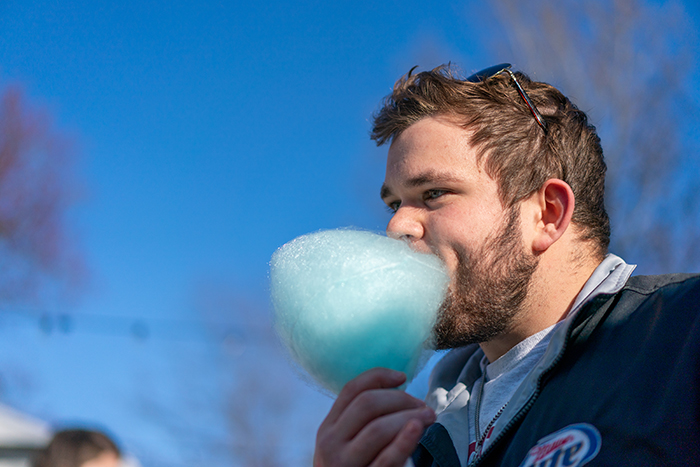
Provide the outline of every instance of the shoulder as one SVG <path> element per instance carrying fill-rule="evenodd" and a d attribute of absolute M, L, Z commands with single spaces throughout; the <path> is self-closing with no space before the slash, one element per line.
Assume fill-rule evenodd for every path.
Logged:
<path fill-rule="evenodd" d="M 575 340 L 585 340 L 593 334 L 606 335 L 618 343 L 624 341 L 624 335 L 629 338 L 631 344 L 639 345 L 642 339 L 649 339 L 653 336 L 672 336 L 677 343 L 686 338 L 695 339 L 694 335 L 700 335 L 700 274 L 669 274 L 652 276 L 632 276 L 618 293 L 600 295 L 592 300 L 575 324 L 572 335 Z M 659 347 L 664 348 L 665 343 Z"/>
<path fill-rule="evenodd" d="M 677 309 L 681 309 L 689 315 L 700 314 L 700 274 L 669 274 L 653 276 L 632 276 L 620 292 L 620 301 L 617 308 L 647 309 L 651 311 L 669 311 Z"/>
<path fill-rule="evenodd" d="M 671 274 L 647 276 L 631 276 L 623 289 L 633 291 L 640 294 L 649 295 L 662 291 L 668 293 L 679 293 L 696 292 L 700 291 L 700 274 L 686 274 L 679 273 L 675 274 Z"/>
<path fill-rule="evenodd" d="M 646 348 L 650 359 L 656 361 L 659 353 L 669 356 L 673 355 L 672 348 L 682 352 L 683 348 L 692 349 L 700 348 L 700 274 L 669 274 L 652 276 L 632 276 L 618 292 L 598 295 L 585 305 L 570 327 L 568 341 L 570 350 L 589 353 L 596 347 L 600 350 L 600 357 L 629 351 L 628 358 L 636 358 L 642 347 Z M 695 360 L 697 354 L 694 350 L 687 361 Z M 663 358 L 672 363 L 673 359 Z"/>

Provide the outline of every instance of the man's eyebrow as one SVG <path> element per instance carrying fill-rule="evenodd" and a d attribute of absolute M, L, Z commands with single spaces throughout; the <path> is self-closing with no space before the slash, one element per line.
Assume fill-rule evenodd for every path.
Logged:
<path fill-rule="evenodd" d="M 428 171 L 406 180 L 405 185 L 407 187 L 418 187 L 427 184 L 434 184 L 456 182 L 460 180 L 460 179 L 448 173 L 432 171 Z M 385 184 L 383 184 L 380 191 L 380 196 L 383 200 L 392 195 L 392 190 Z"/>

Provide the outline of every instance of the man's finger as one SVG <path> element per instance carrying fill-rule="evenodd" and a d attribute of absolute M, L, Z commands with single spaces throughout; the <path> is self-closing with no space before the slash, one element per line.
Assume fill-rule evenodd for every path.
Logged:
<path fill-rule="evenodd" d="M 399 423 L 391 434 L 392 438 L 411 416 L 422 416 L 429 419 L 433 411 L 425 406 L 424 402 L 402 391 L 394 389 L 376 389 L 362 392 L 350 403 L 335 423 L 335 433 L 342 439 L 350 440 L 362 435 L 361 431 L 378 426 L 387 426 L 388 421 L 395 420 L 395 415 L 404 419 L 393 423 Z M 366 440 L 372 442 L 371 438 Z M 425 413 L 420 411 L 425 409 Z"/>
<path fill-rule="evenodd" d="M 398 387 L 406 381 L 406 377 L 404 373 L 384 368 L 374 368 L 363 373 L 346 384 L 337 398 L 323 424 L 334 424 L 348 406 L 361 392 L 373 389 L 394 388 Z"/>
<path fill-rule="evenodd" d="M 346 451 L 349 457 L 358 461 L 358 465 L 368 465 L 376 458 L 381 458 L 382 453 L 389 449 L 387 456 L 392 456 L 392 452 L 397 452 L 400 457 L 404 452 L 400 449 L 390 448 L 392 444 L 398 443 L 399 447 L 404 448 L 409 444 L 411 445 L 407 455 L 410 455 L 419 439 L 419 435 L 415 440 L 406 434 L 402 435 L 402 431 L 413 422 L 417 422 L 420 426 L 419 432 L 422 433 L 423 429 L 433 423 L 436 414 L 429 408 L 425 407 L 420 409 L 408 410 L 390 414 L 374 420 L 362 429 L 360 433 L 353 439 Z M 409 429 L 409 433 L 413 433 L 413 429 Z"/>
<path fill-rule="evenodd" d="M 394 440 L 376 457 L 369 467 L 404 467 L 407 461 L 412 454 L 421 438 L 424 428 L 423 424 L 419 421 L 411 418 L 396 436 Z"/>

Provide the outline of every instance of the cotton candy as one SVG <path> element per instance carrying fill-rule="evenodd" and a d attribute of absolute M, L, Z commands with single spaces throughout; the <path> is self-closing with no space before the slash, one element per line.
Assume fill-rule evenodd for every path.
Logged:
<path fill-rule="evenodd" d="M 348 381 L 368 369 L 380 366 L 404 372 L 410 380 L 414 375 L 429 343 L 437 313 L 446 293 L 448 278 L 443 264 L 436 256 L 413 251 L 406 242 L 366 231 L 339 229 L 323 231 L 299 237 L 279 248 L 274 254 L 270 264 L 271 296 L 275 312 L 275 322 L 278 333 L 295 361 L 323 387 L 337 394 Z"/>

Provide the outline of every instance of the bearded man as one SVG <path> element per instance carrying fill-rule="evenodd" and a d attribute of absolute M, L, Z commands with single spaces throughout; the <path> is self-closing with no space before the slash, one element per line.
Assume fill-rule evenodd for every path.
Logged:
<path fill-rule="evenodd" d="M 415 250 L 436 254 L 444 261 L 451 276 L 450 290 L 434 330 L 435 348 L 452 349 L 434 369 L 426 402 L 394 389 L 404 383 L 405 375 L 385 369 L 372 369 L 346 384 L 318 431 L 314 467 L 369 466 L 426 466 L 457 467 L 469 465 L 547 466 L 610 465 L 692 465 L 700 463 L 700 358 L 700 275 L 631 276 L 634 267 L 608 252 L 610 226 L 604 203 L 605 165 L 599 138 L 584 113 L 552 86 L 531 80 L 505 63 L 460 80 L 447 66 L 401 78 L 375 118 L 372 136 L 380 145 L 391 141 L 381 197 L 393 213 L 386 234 L 409 241 Z"/>

